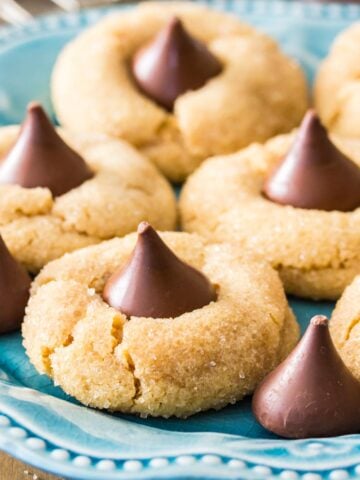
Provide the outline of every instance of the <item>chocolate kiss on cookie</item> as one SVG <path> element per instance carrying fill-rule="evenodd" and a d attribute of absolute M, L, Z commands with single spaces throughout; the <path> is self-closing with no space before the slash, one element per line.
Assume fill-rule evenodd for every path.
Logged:
<path fill-rule="evenodd" d="M 134 250 L 128 263 L 116 271 L 106 283 L 103 293 L 103 297 L 108 304 L 128 316 L 160 318 L 172 318 L 205 306 L 216 299 L 214 288 L 202 273 L 179 259 L 166 245 L 152 227 L 147 222 L 142 222 L 138 228 L 138 239 Z"/>
<path fill-rule="evenodd" d="M 0 334 L 11 332 L 18 329 L 22 322 L 25 313 L 25 309 L 29 296 L 29 291 L 31 283 L 31 279 L 24 267 L 17 262 L 12 256 L 8 250 L 1 236 L 0 237 Z"/>
<path fill-rule="evenodd" d="M 342 153 L 337 148 L 330 140 L 326 131 L 314 111 L 309 111 L 305 117 L 292 147 L 284 159 L 267 180 L 263 189 L 264 195 L 272 201 L 284 205 L 289 205 L 300 208 L 330 211 L 353 211 L 360 206 L 360 168 Z"/>
<path fill-rule="evenodd" d="M 27 114 L 16 142 L 4 159 L 0 167 L 0 184 L 17 184 L 25 188 L 48 187 L 54 196 L 59 196 L 80 185 L 85 181 L 92 178 L 93 174 L 83 159 L 62 140 L 49 120 L 41 105 L 32 102 L 28 107 Z"/>
<path fill-rule="evenodd" d="M 360 432 L 360 384 L 346 367 L 336 350 L 331 339 L 328 326 L 328 321 L 326 317 L 320 315 L 313 317 L 304 336 L 297 346 L 284 362 L 265 378 L 255 391 L 252 404 L 253 412 L 258 421 L 267 429 L 281 436 L 289 438 L 300 438 L 334 436 Z"/>
<path fill-rule="evenodd" d="M 143 93 L 168 110 L 172 110 L 176 98 L 187 91 L 200 88 L 211 78 L 219 74 L 223 68 L 217 59 L 207 48 L 205 44 L 190 36 L 179 19 L 175 17 L 164 27 L 152 41 L 137 52 L 132 62 L 132 73 L 137 84 Z"/>

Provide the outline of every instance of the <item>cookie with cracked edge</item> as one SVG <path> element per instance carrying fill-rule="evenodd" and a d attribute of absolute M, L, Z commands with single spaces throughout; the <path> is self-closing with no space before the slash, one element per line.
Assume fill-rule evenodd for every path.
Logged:
<path fill-rule="evenodd" d="M 284 358 L 294 346 L 299 336 L 299 329 L 294 316 L 289 307 L 278 274 L 266 263 L 254 261 L 238 249 L 225 244 L 212 246 L 198 236 L 175 232 L 158 233 L 164 243 L 183 262 L 201 272 L 212 285 L 216 285 L 217 299 L 208 298 L 203 306 L 171 318 L 158 318 L 130 316 L 108 305 L 102 294 L 107 281 L 120 265 L 126 265 L 136 245 L 137 237 L 136 233 L 82 249 L 49 263 L 41 272 L 34 282 L 23 328 L 24 345 L 31 361 L 40 373 L 46 373 L 69 394 L 84 404 L 98 408 L 144 415 L 185 417 L 210 408 L 218 409 L 230 403 L 234 403 L 253 391 L 262 378 Z M 158 268 L 157 261 L 151 268 Z"/>
<path fill-rule="evenodd" d="M 31 115 L 20 134 L 20 126 L 0 127 L 0 158 L 5 159 L 0 172 L 0 232 L 12 255 L 31 272 L 36 273 L 48 262 L 68 252 L 116 236 L 121 236 L 135 230 L 140 221 L 147 220 L 160 229 L 173 229 L 176 224 L 176 208 L 175 197 L 171 187 L 154 166 L 126 142 L 95 134 L 71 134 L 60 129 L 57 134 L 43 113 L 39 112 L 39 106 L 33 105 L 30 111 Z M 67 169 L 78 168 L 76 182 L 69 182 L 68 175 L 61 177 L 55 162 L 60 162 L 64 154 L 68 154 Z M 47 165 L 46 158 L 55 149 L 57 153 L 49 164 L 50 172 L 46 172 Z"/>
<path fill-rule="evenodd" d="M 360 166 L 360 157 L 352 155 L 348 142 L 332 137 L 325 142 L 332 142 L 349 157 L 345 163 L 345 175 L 342 174 L 339 185 L 332 184 L 331 174 L 321 177 L 323 201 L 327 190 L 337 193 L 337 201 L 331 198 L 330 211 L 313 208 L 302 208 L 290 204 L 284 205 L 265 197 L 263 190 L 267 179 L 281 164 L 293 145 L 298 146 L 294 153 L 303 153 L 305 149 L 299 149 L 298 131 L 290 134 L 275 137 L 263 144 L 254 144 L 232 155 L 215 157 L 207 161 L 189 178 L 182 191 L 180 199 L 180 210 L 182 226 L 185 231 L 197 233 L 213 241 L 225 241 L 232 242 L 260 257 L 268 260 L 279 272 L 288 293 L 311 299 L 338 299 L 345 288 L 360 271 L 360 219 L 359 196 L 359 175 L 355 165 Z M 344 196 L 350 195 L 351 211 L 339 211 L 342 192 L 346 191 L 345 177 L 355 171 L 349 182 L 349 191 Z M 278 184 L 280 193 L 291 187 L 288 177 Z M 331 169 L 336 163 L 335 158 L 330 159 L 325 155 L 323 160 Z"/>
<path fill-rule="evenodd" d="M 263 141 L 277 134 L 289 131 L 299 123 L 307 107 L 307 88 L 304 74 L 297 63 L 282 52 L 274 40 L 242 22 L 235 16 L 198 5 L 193 2 L 143 2 L 134 9 L 109 16 L 79 35 L 64 48 L 55 65 L 52 77 L 52 99 L 60 122 L 69 129 L 105 133 L 128 141 L 140 149 L 172 181 L 181 182 L 209 156 L 233 152 L 255 141 Z M 158 35 L 175 15 L 180 20 L 187 34 L 173 36 L 179 29 L 167 31 L 159 40 Z M 196 58 L 197 68 L 192 66 L 193 77 L 184 78 L 184 73 L 187 63 L 182 53 L 191 56 L 191 63 Z M 155 48 L 144 58 L 144 49 L 155 44 Z M 164 65 L 175 65 L 171 71 L 164 69 Z M 177 62 L 169 63 L 167 58 L 175 58 Z"/>

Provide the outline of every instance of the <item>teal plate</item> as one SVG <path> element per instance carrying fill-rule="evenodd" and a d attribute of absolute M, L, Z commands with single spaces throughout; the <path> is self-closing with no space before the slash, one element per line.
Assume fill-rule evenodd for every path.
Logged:
<path fill-rule="evenodd" d="M 99 480 L 180 478 L 227 479 L 340 480 L 360 478 L 360 434 L 335 438 L 292 441 L 280 439 L 262 429 L 251 414 L 250 401 L 246 400 L 217 412 L 211 411 L 184 420 L 143 419 L 125 415 L 110 415 L 83 407 L 67 396 L 45 376 L 39 376 L 30 364 L 22 348 L 20 334 L 0 337 L 0 448 L 25 462 L 62 476 L 74 479 L 94 479 Z M 51 70 L 57 54 L 65 43 L 83 28 L 91 24 L 107 13 L 110 9 L 97 9 L 74 14 L 43 17 L 21 28 L 3 28 L 0 32 L 0 124 L 20 123 L 27 102 L 34 99 L 42 101 L 51 113 L 48 87 Z M 286 52 L 300 60 L 311 82 L 320 59 L 327 53 L 330 44 L 338 32 L 360 18 L 360 6 L 354 5 L 298 3 L 289 1 L 225 0 L 207 0 L 210 5 L 236 13 L 278 39 Z M 333 303 L 290 300 L 304 331 L 311 316 L 317 313 L 331 314 Z"/>

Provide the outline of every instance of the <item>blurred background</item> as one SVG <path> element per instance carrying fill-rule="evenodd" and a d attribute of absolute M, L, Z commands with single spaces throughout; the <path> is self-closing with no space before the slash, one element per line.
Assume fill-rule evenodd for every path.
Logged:
<path fill-rule="evenodd" d="M 41 14 L 54 12 L 59 9 L 73 11 L 80 8 L 89 7 L 93 7 L 104 4 L 129 2 L 137 0 L 0 0 L 0 23 L 6 21 L 9 23 L 17 24 L 22 23 L 33 16 Z M 360 0 L 297 0 L 306 2 L 310 1 L 327 2 L 336 1 L 339 3 L 360 3 Z M 285 0 L 290 2 L 295 0 Z M 267 0 L 270 2 L 274 0 Z M 243 0 L 237 0 L 240 2 Z"/>
<path fill-rule="evenodd" d="M 125 0 L 0 0 L 0 24 L 6 22 L 14 24 L 20 24 L 39 14 L 52 13 L 56 12 L 57 10 L 74 11 L 81 8 L 88 7 L 94 7 L 106 4 L 120 3 Z"/>

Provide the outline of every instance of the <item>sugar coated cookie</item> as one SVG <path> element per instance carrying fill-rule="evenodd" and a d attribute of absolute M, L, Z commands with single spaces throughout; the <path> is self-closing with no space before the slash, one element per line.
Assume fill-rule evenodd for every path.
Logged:
<path fill-rule="evenodd" d="M 138 232 L 76 251 L 50 263 L 44 268 L 34 282 L 23 328 L 24 344 L 29 358 L 39 372 L 47 374 L 68 393 L 87 406 L 144 415 L 185 417 L 208 408 L 218 409 L 251 393 L 262 378 L 283 359 L 296 343 L 299 333 L 298 326 L 288 304 L 278 275 L 268 264 L 251 260 L 229 245 L 209 245 L 197 235 L 173 232 L 157 233 L 148 225 L 141 224 Z"/>
<path fill-rule="evenodd" d="M 309 112 L 297 133 L 277 137 L 262 145 L 255 144 L 231 156 L 214 158 L 207 161 L 188 180 L 183 190 L 180 205 L 183 227 L 186 231 L 198 233 L 215 241 L 229 241 L 258 255 L 269 260 L 279 272 L 288 293 L 315 299 L 337 299 L 345 288 L 360 271 L 360 168 L 331 142 L 314 112 Z"/>
<path fill-rule="evenodd" d="M 0 233 L 12 254 L 31 272 L 36 272 L 49 261 L 75 249 L 116 236 L 121 236 L 136 229 L 137 224 L 144 219 L 150 221 L 160 229 L 173 229 L 176 223 L 176 208 L 174 195 L 170 186 L 153 165 L 123 141 L 109 138 L 103 135 L 85 135 L 56 132 L 39 105 L 34 104 L 29 107 L 28 114 L 20 133 L 18 125 L 0 128 L 0 216 Z"/>
<path fill-rule="evenodd" d="M 288 132 L 299 123 L 307 105 L 307 90 L 305 78 L 299 66 L 281 52 L 277 44 L 267 36 L 239 21 L 236 17 L 188 2 L 145 2 L 134 9 L 110 16 L 89 29 L 67 45 L 58 58 L 52 77 L 52 98 L 58 117 L 64 126 L 76 131 L 102 132 L 125 139 L 137 147 L 154 162 L 171 181 L 183 181 L 207 156 L 233 152 L 255 141 L 263 141 L 279 133 Z"/>

